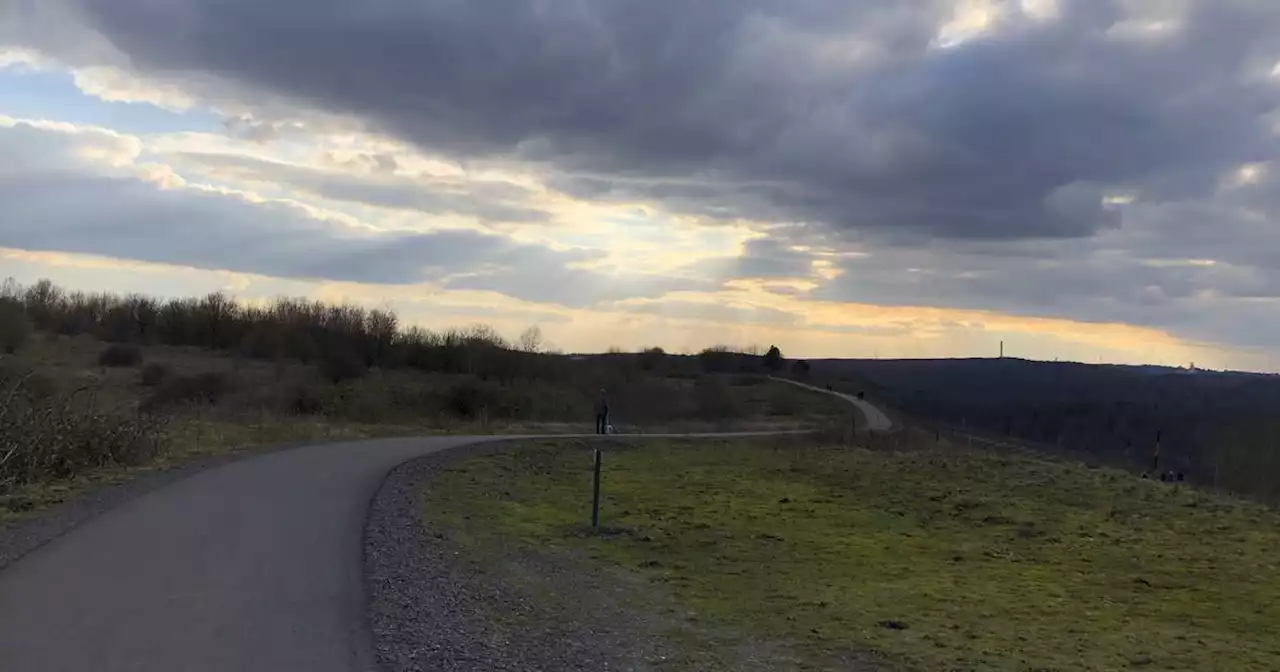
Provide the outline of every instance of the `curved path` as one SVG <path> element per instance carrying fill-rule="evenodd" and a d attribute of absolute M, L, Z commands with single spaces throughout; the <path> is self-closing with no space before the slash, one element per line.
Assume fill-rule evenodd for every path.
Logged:
<path fill-rule="evenodd" d="M 326 444 L 266 454 L 210 469 L 117 507 L 40 548 L 0 572 L 0 670 L 7 672 L 148 672 L 364 672 L 375 669 L 366 622 L 362 578 L 361 540 L 369 501 L 390 469 L 414 457 L 478 442 L 525 437 L 435 437 Z M 700 436 L 749 436 L 757 433 L 704 435 Z M 648 438 L 698 435 L 644 435 Z"/>
<path fill-rule="evenodd" d="M 814 391 L 832 395 L 843 399 L 859 408 L 866 418 L 867 428 L 873 431 L 889 431 L 894 428 L 892 421 L 880 409 L 866 401 L 851 395 L 822 388 L 793 380 L 770 376 L 772 380 L 786 383 Z"/>

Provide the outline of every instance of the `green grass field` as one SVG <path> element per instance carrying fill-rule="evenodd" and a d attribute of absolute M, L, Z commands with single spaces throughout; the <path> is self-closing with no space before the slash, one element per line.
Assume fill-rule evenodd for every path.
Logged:
<path fill-rule="evenodd" d="M 1074 464 L 942 447 L 875 452 L 854 448 L 812 446 L 794 438 L 788 442 L 652 442 L 634 447 L 606 444 L 602 521 L 611 534 L 582 534 L 589 515 L 591 452 L 584 442 L 541 441 L 458 463 L 443 471 L 423 493 L 425 522 L 475 551 L 519 547 L 585 550 L 596 560 L 635 570 L 711 621 L 790 645 L 817 670 L 847 651 L 880 653 L 888 669 L 1099 670 L 1277 670 L 1280 661 L 1280 516 L 1259 505 Z"/>

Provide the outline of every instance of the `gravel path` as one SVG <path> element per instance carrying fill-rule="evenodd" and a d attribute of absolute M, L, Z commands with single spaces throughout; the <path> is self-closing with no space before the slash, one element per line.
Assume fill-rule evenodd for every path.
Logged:
<path fill-rule="evenodd" d="M 797 381 L 778 377 L 771 377 L 772 380 L 786 383 L 813 391 L 835 396 L 844 400 L 859 408 L 866 418 L 867 428 L 874 431 L 882 432 L 894 429 L 893 423 L 889 417 L 874 405 L 856 396 L 822 388 Z"/>

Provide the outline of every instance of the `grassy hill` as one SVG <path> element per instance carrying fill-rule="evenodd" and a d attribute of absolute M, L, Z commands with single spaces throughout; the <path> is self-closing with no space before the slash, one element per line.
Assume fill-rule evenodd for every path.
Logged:
<path fill-rule="evenodd" d="M 595 620 L 572 605 L 611 596 L 637 609 L 659 608 L 666 670 L 790 669 L 945 670 L 1203 670 L 1262 671 L 1280 669 L 1275 633 L 1280 626 L 1280 515 L 1258 504 L 1030 453 L 998 453 L 933 442 L 933 437 L 913 434 L 893 449 L 870 450 L 810 443 L 800 438 L 762 442 L 666 442 L 632 446 L 604 442 L 602 533 L 590 533 L 591 442 L 537 441 L 448 465 L 429 482 L 421 495 L 424 524 L 479 561 L 484 582 L 515 582 L 545 612 L 524 617 Z M 550 566 L 578 567 L 583 555 L 614 578 L 596 595 L 565 596 L 501 570 L 514 558 L 531 554 Z M 734 655 L 753 651 L 752 667 Z"/>

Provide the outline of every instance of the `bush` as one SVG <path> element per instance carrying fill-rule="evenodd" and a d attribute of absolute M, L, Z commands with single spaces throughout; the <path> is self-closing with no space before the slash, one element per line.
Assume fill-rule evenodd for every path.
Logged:
<path fill-rule="evenodd" d="M 667 356 L 664 350 L 659 347 L 651 347 L 643 350 L 639 356 L 639 360 L 641 369 L 647 372 L 660 372 L 665 368 Z"/>
<path fill-rule="evenodd" d="M 140 372 L 139 380 L 141 385 L 149 387 L 154 387 L 159 385 L 167 378 L 169 371 L 165 365 L 157 363 L 151 363 L 143 367 Z"/>
<path fill-rule="evenodd" d="M 62 391 L 59 385 L 51 377 L 37 373 L 33 373 L 26 377 L 24 384 L 24 390 L 27 396 L 34 401 L 43 402 L 53 399 L 60 395 Z M 0 395 L 8 392 L 4 390 L 0 390 Z"/>
<path fill-rule="evenodd" d="M 154 411 L 182 404 L 216 404 L 231 388 L 230 381 L 225 374 L 217 372 L 208 372 L 189 376 L 173 377 L 162 385 L 143 403 L 142 408 L 147 411 Z"/>
<path fill-rule="evenodd" d="M 353 353 L 340 351 L 328 353 L 320 363 L 321 374 L 327 379 L 336 384 L 361 378 L 367 373 L 367 368 L 364 362 Z"/>
<path fill-rule="evenodd" d="M 763 357 L 763 365 L 770 373 L 776 373 L 782 369 L 784 362 L 782 354 L 779 348 L 776 345 L 771 347 Z"/>
<path fill-rule="evenodd" d="M 0 496 L 17 486 L 71 478 L 92 469 L 114 464 L 125 465 L 140 464 L 152 459 L 164 449 L 163 421 L 155 416 L 131 412 L 123 409 L 103 410 L 88 390 L 62 395 L 40 389 L 39 377 L 12 371 L 0 371 L 0 448 Z"/>
<path fill-rule="evenodd" d="M 304 386 L 299 386 L 293 392 L 289 410 L 295 415 L 320 415 L 324 409 L 323 397 L 314 387 Z"/>
<path fill-rule="evenodd" d="M 139 347 L 129 344 L 116 344 L 108 347 L 99 355 L 98 362 L 103 367 L 129 367 L 136 366 L 142 363 L 143 355 Z"/>
<path fill-rule="evenodd" d="M 740 409 L 734 399 L 725 381 L 717 377 L 700 378 L 695 385 L 694 396 L 698 416 L 705 419 L 712 420 L 727 419 L 736 417 L 740 414 Z"/>
<path fill-rule="evenodd" d="M 484 385 L 474 381 L 466 381 L 452 386 L 446 396 L 446 407 L 448 411 L 459 418 L 468 419 L 474 419 L 497 408 L 501 402 L 501 395 L 490 385 Z"/>
<path fill-rule="evenodd" d="M 16 300 L 4 297 L 0 302 L 0 351 L 6 354 L 13 354 L 28 341 L 32 332 L 32 325 L 22 304 Z"/>

